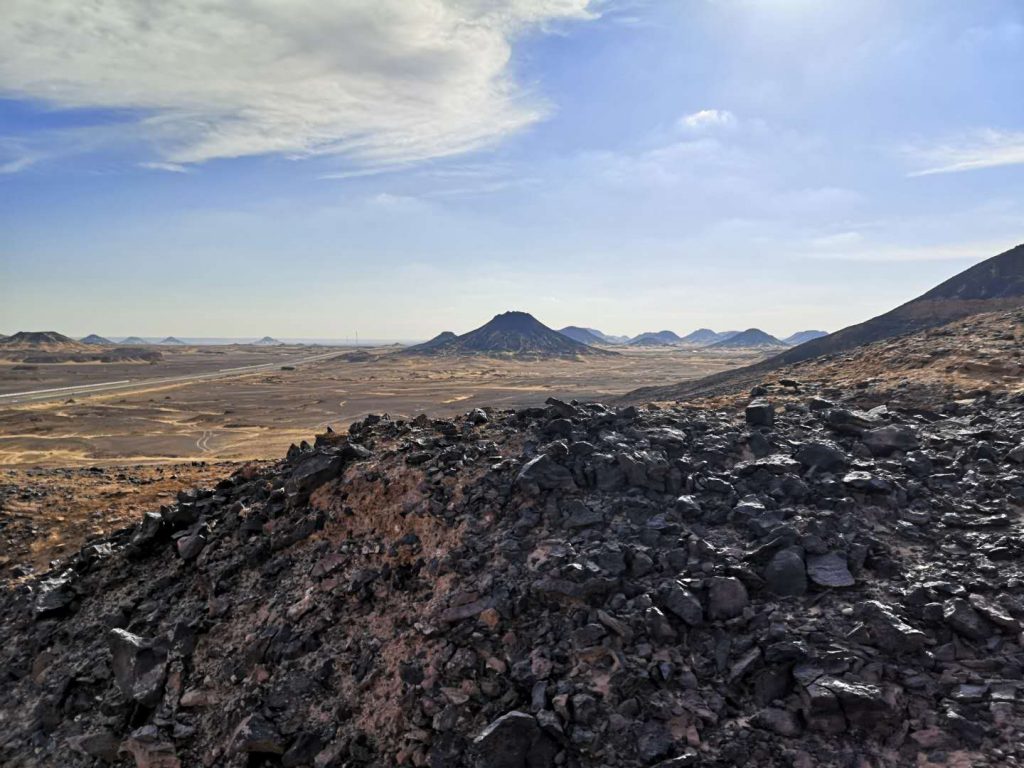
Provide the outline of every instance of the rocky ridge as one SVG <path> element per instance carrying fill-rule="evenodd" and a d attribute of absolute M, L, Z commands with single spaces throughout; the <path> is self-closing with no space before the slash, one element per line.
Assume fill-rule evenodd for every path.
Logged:
<path fill-rule="evenodd" d="M 19 766 L 487 766 L 493 768 L 573 766 L 1006 766 L 1024 762 L 1024 525 L 1024 396 L 983 395 L 930 410 L 918 407 L 857 408 L 858 389 L 828 392 L 809 383 L 782 409 L 761 389 L 739 409 L 638 408 L 555 401 L 519 411 L 474 411 L 457 420 L 366 418 L 343 435 L 328 432 L 269 468 L 248 467 L 210 487 L 189 490 L 133 527 L 91 542 L 51 571 L 0 596 L 0 764 Z"/>

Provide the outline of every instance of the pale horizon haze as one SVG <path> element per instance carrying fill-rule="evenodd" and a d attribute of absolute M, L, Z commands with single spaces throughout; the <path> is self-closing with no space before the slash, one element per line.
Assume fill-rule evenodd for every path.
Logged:
<path fill-rule="evenodd" d="M 52 329 L 69 335 L 422 339 L 444 330 L 464 332 L 509 309 L 529 311 L 548 326 L 585 325 L 613 334 L 759 327 L 780 337 L 805 329 L 835 330 L 888 310 L 976 263 L 1024 242 L 1024 4 L 1018 0 L 814 2 L 810 0 L 372 0 L 255 2 L 0 0 L 0 333 Z"/>

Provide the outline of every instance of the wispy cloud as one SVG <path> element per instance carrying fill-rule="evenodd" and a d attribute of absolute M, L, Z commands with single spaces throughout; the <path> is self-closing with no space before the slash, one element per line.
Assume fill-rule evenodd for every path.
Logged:
<path fill-rule="evenodd" d="M 186 173 L 191 172 L 189 168 L 181 164 L 165 162 L 143 162 L 139 164 L 139 166 L 146 169 L 177 173 Z"/>
<path fill-rule="evenodd" d="M 681 129 L 690 131 L 729 127 L 736 125 L 736 116 L 728 110 L 712 109 L 703 109 L 686 115 L 678 119 L 677 126 Z"/>
<path fill-rule="evenodd" d="M 986 130 L 961 139 L 925 147 L 910 147 L 906 153 L 926 167 L 909 173 L 911 177 L 960 172 L 1011 165 L 1024 164 L 1024 132 L 1011 132 Z"/>
<path fill-rule="evenodd" d="M 28 168 L 37 162 L 39 158 L 32 156 L 24 156 L 8 161 L 0 162 L 0 175 L 16 174 Z"/>
<path fill-rule="evenodd" d="M 0 32 L 0 92 L 9 97 L 43 101 L 52 107 L 134 110 L 141 116 L 123 128 L 155 144 L 158 162 L 185 165 L 214 159 L 273 153 L 293 157 L 326 154 L 344 155 L 361 165 L 390 165 L 452 155 L 483 146 L 543 118 L 548 110 L 544 100 L 518 86 L 509 68 L 512 46 L 519 34 L 561 22 L 595 18 L 589 0 L 343 0 L 336 2 L 265 0 L 249 3 L 211 3 L 204 0 L 112 0 L 100 3 L 54 0 L 43 7 L 35 0 L 7 0 Z"/>

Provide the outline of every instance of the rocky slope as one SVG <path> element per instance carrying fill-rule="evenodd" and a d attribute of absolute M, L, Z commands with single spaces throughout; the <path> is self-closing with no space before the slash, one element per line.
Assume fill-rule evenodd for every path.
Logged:
<path fill-rule="evenodd" d="M 427 342 L 404 349 L 400 354 L 443 356 L 506 356 L 522 358 L 569 357 L 615 353 L 588 346 L 546 326 L 526 312 L 510 311 L 496 316 L 484 326 L 458 336 L 450 332 L 445 332 Z"/>
<path fill-rule="evenodd" d="M 80 339 L 81 343 L 92 345 L 113 345 L 113 342 L 97 334 L 91 334 Z"/>
<path fill-rule="evenodd" d="M 327 433 L 269 468 L 246 468 L 210 487 L 189 490 L 133 527 L 90 542 L 43 577 L 2 593 L 0 610 L 0 764 L 15 766 L 472 766 L 494 768 L 574 766 L 1006 766 L 1024 761 L 1024 524 L 1024 396 L 981 396 L 931 409 L 909 406 L 858 410 L 859 387 L 826 390 L 806 382 L 784 409 L 762 398 L 723 410 L 619 408 L 560 402 L 514 412 L 475 411 L 455 421 L 365 419 L 344 435 Z"/>

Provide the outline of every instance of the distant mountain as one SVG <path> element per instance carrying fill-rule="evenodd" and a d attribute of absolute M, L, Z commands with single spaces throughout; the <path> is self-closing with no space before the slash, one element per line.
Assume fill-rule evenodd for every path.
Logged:
<path fill-rule="evenodd" d="M 421 352 L 427 352 L 431 350 L 440 349 L 458 340 L 458 336 L 454 332 L 448 331 L 444 331 L 426 342 L 420 344 L 409 348 L 418 350 Z"/>
<path fill-rule="evenodd" d="M 738 331 L 716 332 L 707 328 L 701 328 L 693 332 L 682 338 L 682 342 L 702 346 L 706 346 L 729 339 L 738 334 Z"/>
<path fill-rule="evenodd" d="M 284 343 L 269 336 L 265 336 L 260 339 L 252 343 L 252 345 L 257 346 L 276 346 L 283 345 Z"/>
<path fill-rule="evenodd" d="M 573 357 L 581 355 L 614 354 L 578 342 L 546 326 L 527 313 L 513 311 L 498 315 L 482 327 L 458 336 L 450 332 L 443 333 L 426 343 L 407 348 L 400 354 L 413 354 L 446 356 L 469 355 L 487 355 L 521 357 Z"/>
<path fill-rule="evenodd" d="M 78 341 L 57 332 L 20 332 L 0 340 L 0 358 L 27 363 L 48 363 L 131 362 L 158 362 L 161 358 L 160 353 L 143 351 L 136 348 L 122 348 L 106 349 L 100 348 L 112 343 L 104 339 L 100 342 L 92 342 Z"/>
<path fill-rule="evenodd" d="M 0 345 L 10 348 L 30 348 L 49 351 L 85 350 L 85 345 L 69 337 L 54 331 L 40 332 L 29 332 L 21 331 L 0 340 Z"/>
<path fill-rule="evenodd" d="M 142 345 L 147 345 L 151 343 L 139 337 L 135 336 L 131 336 L 124 339 L 119 343 L 123 345 L 135 346 Z"/>
<path fill-rule="evenodd" d="M 157 343 L 163 345 L 185 345 L 185 342 L 182 341 L 173 336 L 169 336 Z"/>
<path fill-rule="evenodd" d="M 674 332 L 667 330 L 656 332 L 649 332 L 643 333 L 629 340 L 628 344 L 636 346 L 669 346 L 681 343 L 683 340 Z"/>
<path fill-rule="evenodd" d="M 807 330 L 798 332 L 782 340 L 786 344 L 792 346 L 796 346 L 815 339 L 827 336 L 828 332 L 817 330 Z"/>
<path fill-rule="evenodd" d="M 709 345 L 721 340 L 720 335 L 716 332 L 707 328 L 700 328 L 682 337 L 682 341 L 687 343 L 701 345 Z"/>
<path fill-rule="evenodd" d="M 597 329 L 586 327 L 584 329 L 597 337 L 607 344 L 623 344 L 629 341 L 629 336 L 607 334 Z"/>
<path fill-rule="evenodd" d="M 112 345 L 113 342 L 103 337 L 96 334 L 91 334 L 81 339 L 80 338 L 81 343 L 92 345 Z"/>
<path fill-rule="evenodd" d="M 709 349 L 759 349 L 782 348 L 788 345 L 775 337 L 757 328 L 751 328 L 710 345 Z"/>
<path fill-rule="evenodd" d="M 559 330 L 558 332 L 580 343 L 588 345 L 594 345 L 608 343 L 605 339 L 598 335 L 590 329 L 576 326 L 568 326 Z"/>

